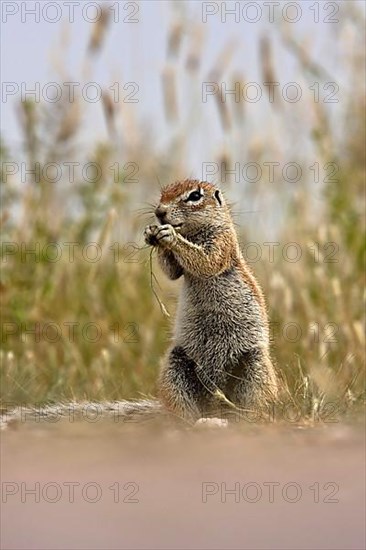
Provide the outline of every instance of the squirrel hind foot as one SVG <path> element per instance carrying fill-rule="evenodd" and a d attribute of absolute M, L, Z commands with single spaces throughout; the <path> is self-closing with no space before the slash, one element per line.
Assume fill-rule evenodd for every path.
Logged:
<path fill-rule="evenodd" d="M 195 422 L 194 427 L 199 429 L 206 428 L 227 428 L 228 426 L 228 420 L 219 418 L 214 418 L 216 417 L 210 418 L 202 417 Z"/>

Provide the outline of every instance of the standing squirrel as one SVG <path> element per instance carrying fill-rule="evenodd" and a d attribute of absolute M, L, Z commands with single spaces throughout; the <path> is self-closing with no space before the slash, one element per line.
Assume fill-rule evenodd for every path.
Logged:
<path fill-rule="evenodd" d="M 160 202 L 155 212 L 160 225 L 148 225 L 145 230 L 145 243 L 157 248 L 159 263 L 169 278 L 174 280 L 185 276 L 178 307 L 173 344 L 168 353 L 159 378 L 160 400 L 121 401 L 96 403 L 60 403 L 39 408 L 19 406 L 0 415 L 0 428 L 6 428 L 9 424 L 27 419 L 43 419 L 82 416 L 91 406 L 100 414 L 107 414 L 125 421 L 143 418 L 150 413 L 154 416 L 166 409 L 190 422 L 225 411 L 224 406 L 240 410 L 258 410 L 277 397 L 276 374 L 269 355 L 269 332 L 266 308 L 262 292 L 241 254 L 230 211 L 220 190 L 210 183 L 193 180 L 186 180 L 167 186 L 162 192 Z"/>
<path fill-rule="evenodd" d="M 162 403 L 171 412 L 190 421 L 195 421 L 228 406 L 238 409 L 255 410 L 275 399 L 277 394 L 277 378 L 269 355 L 269 334 L 267 313 L 262 291 L 245 262 L 240 250 L 230 211 L 220 190 L 210 183 L 187 179 L 169 185 L 162 190 L 160 202 L 155 211 L 159 224 L 146 226 L 144 234 L 146 244 L 156 247 L 161 268 L 170 279 L 175 280 L 183 276 L 184 280 L 178 305 L 173 341 L 169 350 L 159 377 L 159 392 Z"/>

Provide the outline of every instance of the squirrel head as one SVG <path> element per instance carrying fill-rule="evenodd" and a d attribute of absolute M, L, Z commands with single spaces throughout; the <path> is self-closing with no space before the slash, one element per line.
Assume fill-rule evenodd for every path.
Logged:
<path fill-rule="evenodd" d="M 220 226 L 230 223 L 230 214 L 229 209 L 221 192 L 217 187 L 210 183 L 197 180 L 188 180 L 176 182 L 165 187 L 162 191 L 159 204 L 155 210 L 155 214 L 161 224 L 171 224 L 181 235 L 186 235 L 205 227 Z"/>

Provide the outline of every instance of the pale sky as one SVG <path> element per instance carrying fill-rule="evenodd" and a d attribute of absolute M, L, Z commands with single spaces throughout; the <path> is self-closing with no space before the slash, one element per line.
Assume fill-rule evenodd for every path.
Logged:
<path fill-rule="evenodd" d="M 70 2 L 58 1 L 58 10 L 50 5 L 56 2 L 2 2 L 2 81 L 32 90 L 38 81 L 41 91 L 48 82 L 62 82 L 63 78 L 54 71 L 57 62 L 64 68 L 66 80 L 82 83 L 93 81 L 102 87 L 108 87 L 114 83 L 136 82 L 138 86 L 138 104 L 130 106 L 133 112 L 156 131 L 157 137 L 166 134 L 161 87 L 161 74 L 166 62 L 167 30 L 180 14 L 184 16 L 188 31 L 182 42 L 182 52 L 180 56 L 179 109 L 182 114 L 192 108 L 186 98 L 194 89 L 198 99 L 194 112 L 205 124 L 210 126 L 209 139 L 213 142 L 220 140 L 222 132 L 214 98 L 209 96 L 206 104 L 200 100 L 202 84 L 219 53 L 231 41 L 236 41 L 235 52 L 222 79 L 230 86 L 229 75 L 241 73 L 247 82 L 263 82 L 260 67 L 258 41 L 260 36 L 267 35 L 273 40 L 275 58 L 274 65 L 280 73 L 276 75 L 282 86 L 291 81 L 297 81 L 302 89 L 306 86 L 293 55 L 285 51 L 278 41 L 278 25 L 285 22 L 284 17 L 300 20 L 288 25 L 300 42 L 305 43 L 311 57 L 321 61 L 338 81 L 342 79 L 342 74 L 337 74 L 342 53 L 339 47 L 340 24 L 322 22 L 326 19 L 342 19 L 342 2 L 338 2 L 340 10 L 334 16 L 332 5 L 325 10 L 322 2 L 318 2 L 319 15 L 315 13 L 314 2 L 271 2 L 176 2 L 147 0 L 142 2 L 119 2 L 118 13 L 116 3 L 111 2 L 112 19 L 102 51 L 96 56 L 91 77 L 86 80 L 80 72 L 92 25 L 85 18 L 93 19 L 97 13 L 92 2 L 73 2 L 74 22 L 70 22 L 71 12 Z M 199 81 L 192 82 L 189 73 L 184 72 L 184 59 L 189 48 L 189 31 L 195 24 L 203 34 L 202 67 Z M 14 106 L 20 97 L 20 92 L 3 100 L 1 131 L 7 143 L 14 147 L 19 147 L 19 135 Z M 250 133 L 259 133 L 263 124 L 262 115 L 270 109 L 267 101 L 246 104 Z M 107 136 L 100 102 L 93 104 L 86 101 L 87 111 L 93 121 L 93 131 Z M 208 136 L 195 142 L 195 150 L 206 147 Z M 269 22 L 271 9 L 276 16 L 276 23 Z M 123 22 L 124 18 L 137 19 L 136 23 Z M 35 21 L 34 9 L 39 14 L 40 22 Z M 44 15 L 42 11 L 45 5 L 49 5 Z M 229 14 L 230 10 L 236 10 L 235 15 Z M 60 17 L 60 22 L 49 22 Z M 305 90 L 310 98 L 313 92 Z M 60 56 L 60 43 L 64 52 Z M 206 13 L 207 23 L 202 22 Z M 85 135 L 86 143 L 91 135 Z M 314 23 L 316 16 L 321 21 Z"/>

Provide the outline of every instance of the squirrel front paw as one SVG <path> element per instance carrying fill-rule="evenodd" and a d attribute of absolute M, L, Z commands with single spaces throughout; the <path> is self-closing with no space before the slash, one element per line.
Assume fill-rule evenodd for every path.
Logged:
<path fill-rule="evenodd" d="M 144 231 L 144 239 L 146 244 L 152 246 L 157 246 L 158 242 L 156 238 L 156 236 L 157 230 L 159 226 L 155 225 L 147 225 Z"/>
<path fill-rule="evenodd" d="M 177 238 L 177 234 L 173 226 L 167 224 L 165 225 L 150 225 L 146 227 L 144 233 L 144 238 L 147 245 L 154 246 L 159 246 L 170 247 L 175 243 Z"/>

